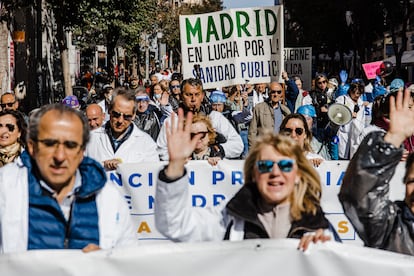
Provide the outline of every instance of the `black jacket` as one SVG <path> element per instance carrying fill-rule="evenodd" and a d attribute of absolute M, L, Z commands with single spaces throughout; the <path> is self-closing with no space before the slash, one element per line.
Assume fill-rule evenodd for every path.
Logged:
<path fill-rule="evenodd" d="M 376 248 L 383 249 L 405 254 L 414 255 L 414 215 L 408 207 L 403 201 L 397 201 L 393 202 L 389 200 L 389 183 L 402 156 L 403 151 L 403 147 L 397 148 L 391 144 L 384 141 L 384 132 L 374 132 L 369 134 L 365 137 L 358 150 L 350 162 L 344 177 L 339 195 L 339 199 L 342 205 L 346 215 L 351 222 L 360 237 L 364 242 L 365 246 Z"/>

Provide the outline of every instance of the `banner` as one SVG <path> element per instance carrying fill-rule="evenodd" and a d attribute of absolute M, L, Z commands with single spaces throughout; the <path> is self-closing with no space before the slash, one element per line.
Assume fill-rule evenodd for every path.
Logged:
<path fill-rule="evenodd" d="M 296 75 L 302 79 L 303 83 L 303 89 L 309 91 L 310 91 L 311 87 L 312 75 L 312 47 L 304 47 L 302 48 L 284 48 L 285 71 L 288 73 L 289 79 Z"/>
<path fill-rule="evenodd" d="M 384 62 L 380 61 L 378 61 L 374 62 L 366 63 L 362 64 L 362 65 L 364 72 L 368 80 L 375 79 L 375 78 L 377 75 L 377 71 L 380 67 L 380 65 Z"/>
<path fill-rule="evenodd" d="M 279 80 L 283 67 L 283 5 L 276 6 L 238 9 L 231 9 L 210 13 L 194 15 L 180 15 L 180 34 L 182 54 L 182 67 L 184 79 L 192 77 L 201 79 L 203 83 L 203 88 L 207 89 L 246 83 L 248 80 L 250 84 L 261 83 L 268 83 L 274 80 Z"/>
<path fill-rule="evenodd" d="M 203 276 L 222 275 L 248 276 L 257 275 L 272 275 L 295 276 L 301 275 L 314 276 L 326 276 L 341 275 L 364 276 L 368 275 L 383 276 L 395 275 L 402 276 L 413 276 L 414 260 L 412 256 L 392 253 L 386 251 L 331 242 L 312 244 L 310 250 L 305 252 L 297 250 L 298 240 L 289 239 L 269 240 L 246 240 L 239 242 L 231 242 L 227 241 L 217 242 L 160 244 L 144 245 L 133 248 L 103 250 L 85 254 L 78 250 L 34 250 L 23 253 L 15 254 L 0 255 L 0 275 L 17 276 L 23 275 L 38 276 L 72 275 L 77 276 L 114 275 L 120 276 L 127 275 L 149 275 L 153 276 L 176 275 L 184 276 L 197 275 Z"/>
<path fill-rule="evenodd" d="M 155 187 L 157 180 L 158 172 L 167 162 L 158 163 L 139 163 L 121 164 L 116 172 L 109 173 L 109 177 L 118 187 L 128 203 L 137 232 L 137 238 L 142 241 L 152 242 L 157 241 L 167 241 L 167 239 L 158 232 L 155 226 L 154 216 Z M 190 161 L 186 166 L 188 171 L 190 196 L 189 203 L 194 207 L 204 208 L 216 205 L 223 201 L 231 198 L 243 185 L 243 168 L 244 160 L 222 160 L 215 166 L 211 166 L 205 161 Z M 349 161 L 325 161 L 316 169 L 321 177 L 322 191 L 321 204 L 328 218 L 335 228 L 342 240 L 347 243 L 363 245 L 351 224 L 346 217 L 337 196 L 339 192 L 341 182 Z M 401 181 L 405 170 L 402 162 L 398 167 L 390 185 L 390 199 L 404 199 L 405 191 Z"/>

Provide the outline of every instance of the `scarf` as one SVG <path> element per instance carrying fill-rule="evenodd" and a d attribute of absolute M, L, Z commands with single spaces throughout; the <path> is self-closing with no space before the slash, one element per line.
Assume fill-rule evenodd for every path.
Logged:
<path fill-rule="evenodd" d="M 16 159 L 15 158 L 19 156 L 22 150 L 21 144 L 18 142 L 16 142 L 12 144 L 5 147 L 0 148 L 0 167 L 12 162 Z"/>

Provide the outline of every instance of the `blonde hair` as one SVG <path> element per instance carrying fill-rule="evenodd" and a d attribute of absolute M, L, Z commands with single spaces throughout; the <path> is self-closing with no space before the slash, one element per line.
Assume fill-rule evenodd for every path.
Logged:
<path fill-rule="evenodd" d="M 209 141 L 209 145 L 211 145 L 215 144 L 215 142 L 217 135 L 215 130 L 209 117 L 206 116 L 199 113 L 195 115 L 194 115 L 192 120 L 192 124 L 197 123 L 203 123 L 205 124 L 207 128 Z"/>
<path fill-rule="evenodd" d="M 260 155 L 264 147 L 271 146 L 278 152 L 283 155 L 290 157 L 295 160 L 298 168 L 297 173 L 300 178 L 299 182 L 295 184 L 294 189 L 289 198 L 290 204 L 290 213 L 293 219 L 297 220 L 301 219 L 303 213 L 309 213 L 316 214 L 317 210 L 320 205 L 321 193 L 322 188 L 321 187 L 319 175 L 304 154 L 302 149 L 294 140 L 289 137 L 274 134 L 270 132 L 267 132 L 256 139 L 256 141 L 250 150 L 244 164 L 244 181 L 245 185 L 254 185 L 254 188 L 257 189 L 254 174 L 256 169 L 256 162 L 261 159 Z"/>

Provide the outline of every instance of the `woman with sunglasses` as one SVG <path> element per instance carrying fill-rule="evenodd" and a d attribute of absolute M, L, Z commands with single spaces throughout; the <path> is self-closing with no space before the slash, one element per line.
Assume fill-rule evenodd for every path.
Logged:
<path fill-rule="evenodd" d="M 168 149 L 170 158 L 167 166 L 160 171 L 156 189 L 155 210 L 155 220 L 157 228 L 162 234 L 174 241 L 205 241 L 236 240 L 263 238 L 300 238 L 299 249 L 305 250 L 311 242 L 330 240 L 331 236 L 323 230 L 333 229 L 329 222 L 324 215 L 320 205 L 321 191 L 319 176 L 304 155 L 299 145 L 291 139 L 283 136 L 267 133 L 260 137 L 250 150 L 244 164 L 244 186 L 227 203 L 223 202 L 212 209 L 208 208 L 192 208 L 188 199 L 188 177 L 184 166 L 188 157 L 193 151 L 198 140 L 203 135 L 199 134 L 191 138 L 191 126 L 184 122 L 183 111 L 179 110 L 178 118 L 173 116 L 167 132 Z M 192 116 L 189 112 L 185 122 L 192 121 Z"/>
<path fill-rule="evenodd" d="M 190 137 L 199 136 L 199 140 L 197 142 L 194 150 L 191 155 L 189 159 L 192 160 L 207 160 L 210 165 L 214 166 L 218 164 L 219 160 L 221 160 L 225 157 L 225 153 L 223 148 L 217 141 L 217 134 L 213 127 L 210 118 L 204 115 L 198 114 L 192 118 L 191 132 Z"/>
<path fill-rule="evenodd" d="M 16 160 L 16 158 L 20 156 L 25 147 L 25 141 L 27 125 L 22 113 L 18 111 L 12 110 L 4 110 L 0 112 L 0 167 L 1 167 Z"/>
<path fill-rule="evenodd" d="M 317 167 L 325 160 L 322 156 L 314 152 L 313 151 L 311 145 L 312 138 L 312 134 L 308 126 L 306 118 L 302 115 L 297 113 L 293 113 L 286 116 L 281 124 L 280 131 L 281 134 L 290 137 L 297 142 L 305 154 L 306 158 L 310 160 L 313 166 Z"/>

